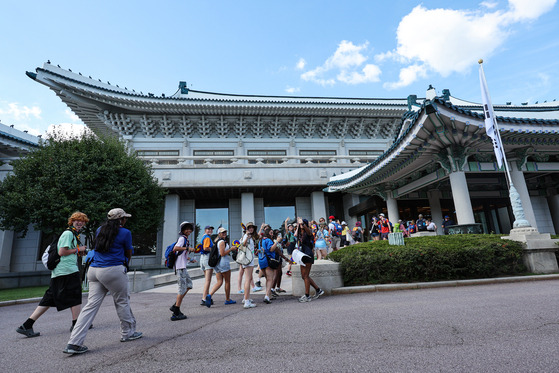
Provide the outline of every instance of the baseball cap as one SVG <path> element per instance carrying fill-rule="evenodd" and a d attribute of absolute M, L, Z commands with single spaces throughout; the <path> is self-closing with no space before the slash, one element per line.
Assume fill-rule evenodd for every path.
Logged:
<path fill-rule="evenodd" d="M 335 216 L 332 215 L 330 216 L 329 217 L 330 220 L 335 220 Z"/>
<path fill-rule="evenodd" d="M 179 233 L 182 233 L 186 226 L 190 226 L 190 229 L 193 230 L 194 230 L 194 228 L 193 224 L 187 221 L 185 221 L 180 224 Z"/>
<path fill-rule="evenodd" d="M 225 228 L 221 227 L 218 229 L 218 234 L 222 233 L 223 232 L 227 232 L 227 230 Z"/>
<path fill-rule="evenodd" d="M 214 229 L 214 227 L 209 225 L 208 225 L 207 226 L 206 225 L 204 229 L 206 230 L 207 229 Z"/>
<path fill-rule="evenodd" d="M 107 217 L 110 220 L 120 219 L 124 217 L 131 217 L 131 215 L 127 213 L 121 208 L 115 208 L 113 209 L 112 209 L 108 212 Z"/>

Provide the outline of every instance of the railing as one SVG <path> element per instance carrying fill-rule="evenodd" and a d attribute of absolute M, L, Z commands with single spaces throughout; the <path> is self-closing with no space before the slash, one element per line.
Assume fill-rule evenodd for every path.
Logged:
<path fill-rule="evenodd" d="M 146 163 L 151 163 L 152 167 L 161 168 L 166 166 L 179 167 L 189 167 L 216 165 L 232 165 L 247 166 L 286 165 L 314 165 L 321 164 L 327 166 L 361 166 L 375 160 L 379 156 L 286 156 L 274 157 L 252 156 L 161 156 L 156 157 L 142 157 Z"/>

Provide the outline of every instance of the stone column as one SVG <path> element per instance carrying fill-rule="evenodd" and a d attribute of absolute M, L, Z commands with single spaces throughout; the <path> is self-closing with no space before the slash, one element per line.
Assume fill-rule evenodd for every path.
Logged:
<path fill-rule="evenodd" d="M 0 273 L 6 273 L 10 272 L 11 255 L 13 246 L 13 242 L 14 232 L 10 230 L 8 231 L 0 231 Z"/>
<path fill-rule="evenodd" d="M 175 242 L 178 236 L 179 224 L 180 197 L 175 194 L 170 194 L 165 196 L 165 203 L 164 218 L 162 238 L 163 240 L 163 247 L 161 257 L 161 263 L 164 264 L 165 260 L 164 255 L 166 247 L 172 243 Z"/>
<path fill-rule="evenodd" d="M 318 222 L 319 218 L 322 217 L 328 221 L 328 216 L 326 216 L 326 205 L 324 192 L 320 191 L 316 191 L 311 193 L 311 204 L 312 218 Z"/>
<path fill-rule="evenodd" d="M 553 194 L 555 195 L 550 195 L 547 199 L 549 206 L 553 224 L 556 233 L 559 233 L 559 194 Z"/>
<path fill-rule="evenodd" d="M 250 222 L 252 222 L 256 224 L 255 219 L 255 209 L 254 194 L 249 192 L 247 193 L 241 193 L 241 219 L 243 224 Z"/>
<path fill-rule="evenodd" d="M 345 194 L 342 196 L 344 213 L 345 220 L 348 225 L 348 227 L 354 227 L 357 220 L 357 216 L 351 216 L 349 213 L 349 209 L 354 206 L 360 203 L 359 199 L 359 195 L 355 194 Z"/>
<path fill-rule="evenodd" d="M 441 226 L 443 219 L 440 201 L 441 194 L 439 190 L 435 189 L 432 189 L 427 192 L 431 212 L 431 216 L 437 227 L 436 233 L 440 235 L 445 234 Z"/>
<path fill-rule="evenodd" d="M 509 162 L 511 180 L 520 196 L 520 198 L 526 219 L 530 224 L 531 227 L 537 229 L 537 224 L 531 201 L 526 183 L 523 172 L 516 167 L 515 162 Z"/>
<path fill-rule="evenodd" d="M 449 174 L 451 189 L 457 217 L 457 224 L 474 224 L 475 220 L 465 174 L 463 171 L 456 171 Z"/>
<path fill-rule="evenodd" d="M 393 198 L 392 193 L 391 191 L 387 191 L 386 194 L 386 198 L 388 217 L 389 221 L 393 224 L 397 223 L 400 218 L 399 215 L 399 211 L 397 203 L 397 200 Z"/>

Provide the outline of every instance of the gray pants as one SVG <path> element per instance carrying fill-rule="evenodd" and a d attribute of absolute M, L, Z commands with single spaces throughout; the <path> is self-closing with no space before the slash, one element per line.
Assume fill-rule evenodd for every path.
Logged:
<path fill-rule="evenodd" d="M 136 331 L 136 321 L 130 307 L 128 287 L 128 276 L 126 275 L 124 266 L 114 266 L 104 268 L 90 267 L 88 271 L 89 289 L 89 294 L 87 304 L 81 311 L 70 337 L 68 344 L 82 346 L 87 334 L 88 329 L 91 326 L 107 292 L 112 294 L 117 314 L 120 320 L 121 328 L 121 335 L 124 339 L 130 336 Z"/>

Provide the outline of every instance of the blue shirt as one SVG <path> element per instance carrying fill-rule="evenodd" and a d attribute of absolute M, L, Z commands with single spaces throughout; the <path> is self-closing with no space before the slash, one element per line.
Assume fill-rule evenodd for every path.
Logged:
<path fill-rule="evenodd" d="M 205 234 L 202 238 L 202 247 L 204 248 L 199 252 L 203 255 L 209 255 L 210 251 L 210 250 L 207 251 L 203 249 L 205 248 L 212 248 L 214 244 L 211 238 L 208 234 Z"/>
<path fill-rule="evenodd" d="M 103 268 L 121 265 L 128 261 L 125 255 L 125 250 L 130 250 L 133 254 L 132 239 L 131 233 L 127 228 L 120 227 L 117 235 L 112 245 L 107 253 L 100 253 L 95 250 L 93 260 L 91 267 Z M 97 235 L 99 232 L 98 228 Z"/>
<path fill-rule="evenodd" d="M 276 258 L 276 254 L 275 251 L 270 251 L 270 248 L 273 246 L 274 242 L 269 238 L 264 238 L 264 239 L 260 241 L 259 260 L 259 265 L 261 269 L 267 268 L 268 266 L 268 261 L 266 255 L 271 258 Z"/>

